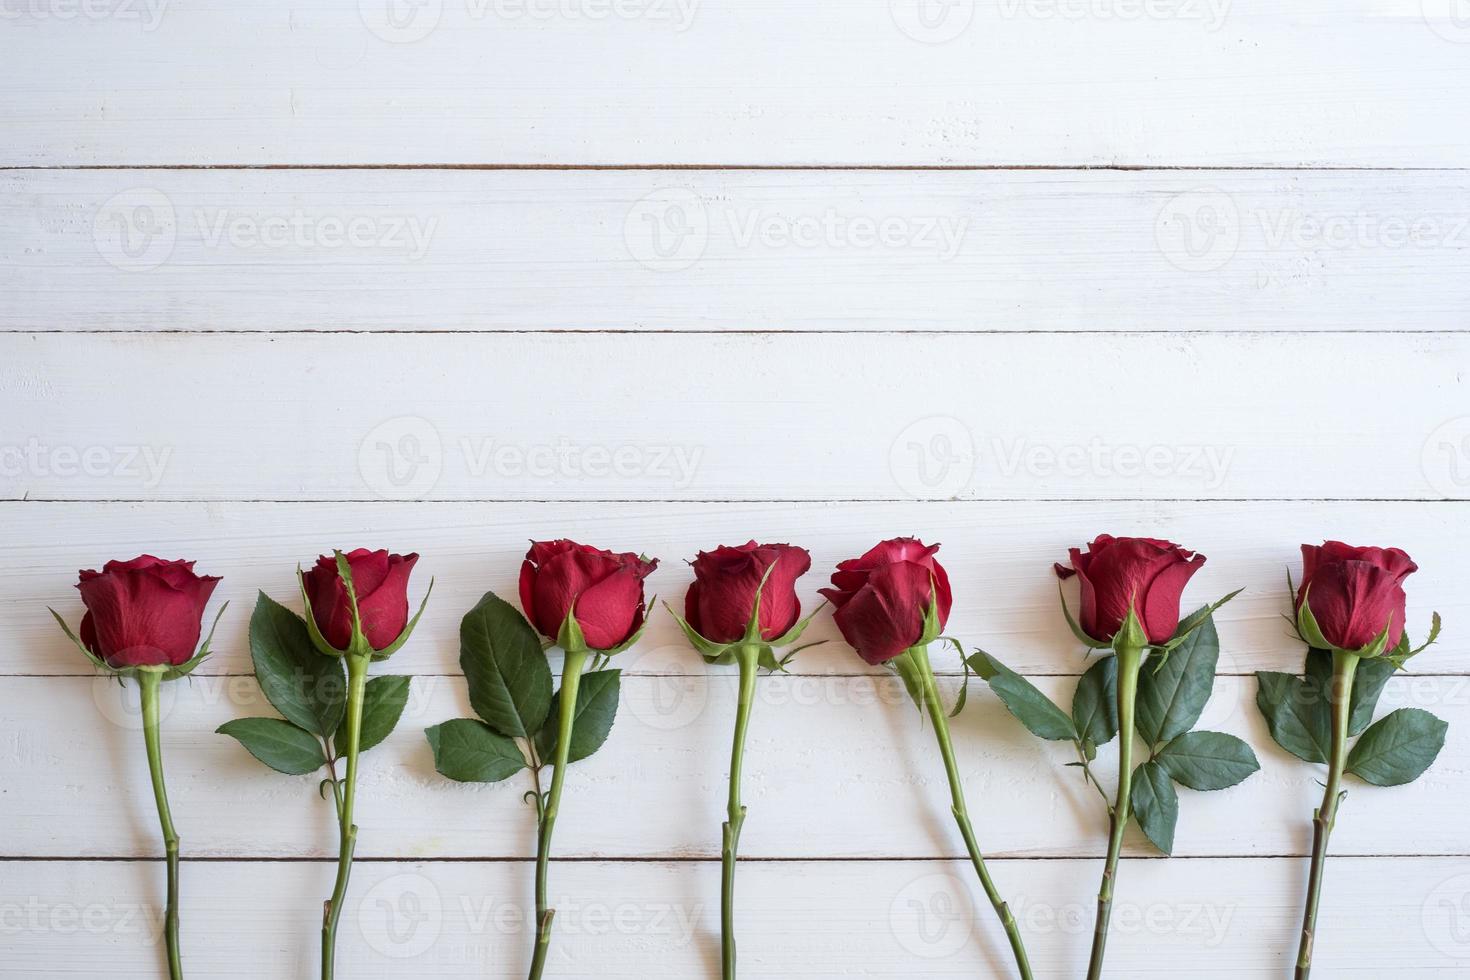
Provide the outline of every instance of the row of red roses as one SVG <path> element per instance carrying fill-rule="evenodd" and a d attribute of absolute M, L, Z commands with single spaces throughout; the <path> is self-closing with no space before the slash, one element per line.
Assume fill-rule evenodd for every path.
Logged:
<path fill-rule="evenodd" d="M 971 828 L 926 647 L 945 629 L 953 601 L 948 577 L 930 545 L 898 537 L 839 565 L 823 595 L 836 606 L 835 621 L 844 637 L 868 663 L 892 665 L 933 720 L 954 794 L 954 812 L 982 884 L 1006 928 L 1022 977 L 1031 971 L 1013 918 L 991 882 Z M 144 690 L 145 727 L 170 865 L 170 906 L 166 923 L 172 976 L 181 977 L 177 947 L 176 864 L 178 841 L 167 810 L 158 755 L 156 707 L 150 728 L 147 702 L 159 681 L 187 673 L 208 653 L 208 642 L 196 653 L 204 608 L 220 578 L 194 574 L 193 563 L 144 557 L 81 573 L 79 587 L 86 608 L 79 644 L 98 664 L 138 679 Z M 738 774 L 756 667 L 782 667 L 771 647 L 792 644 L 804 626 L 795 582 L 810 569 L 810 555 L 799 546 L 751 543 L 698 554 L 681 624 L 694 645 L 713 662 L 739 662 L 742 694 L 731 773 L 730 818 L 725 827 L 724 976 L 734 978 L 733 872 L 743 809 L 739 804 Z M 1134 672 L 1150 649 L 1163 657 L 1204 621 L 1198 615 L 1181 624 L 1181 592 L 1206 559 L 1164 540 L 1100 536 L 1084 551 L 1072 549 L 1070 567 L 1057 566 L 1058 576 L 1081 581 L 1078 635 L 1091 648 L 1108 648 Z M 560 540 L 533 543 L 521 568 L 520 597 L 524 614 L 537 631 L 575 656 L 617 653 L 637 639 L 647 615 L 643 583 L 658 561 Z M 1417 568 L 1399 549 L 1354 548 L 1330 541 L 1322 547 L 1303 546 L 1303 581 L 1295 597 L 1300 631 L 1310 644 L 1355 659 L 1400 651 L 1404 627 L 1404 579 Z M 412 630 L 406 592 L 418 556 L 360 550 L 323 558 L 301 576 L 307 627 L 320 652 L 345 656 L 351 677 L 355 654 L 365 665 L 398 649 Z M 342 868 L 324 928 L 323 977 L 331 977 L 332 948 L 355 835 L 350 816 L 357 744 L 354 733 L 348 758 Z M 1130 812 L 1126 764 L 1120 777 L 1091 974 L 1099 977 L 1122 825 Z M 1319 854 L 1303 938 L 1302 967 L 1308 971 L 1320 874 Z M 539 976 L 550 917 L 548 913 L 531 975 Z M 1115 709 L 1130 716 L 1125 669 Z M 333 765 L 332 781 L 341 812 L 343 800 Z M 1329 830 L 1335 799 L 1324 803 Z M 559 799 L 560 765 L 551 794 Z M 1125 750 L 1133 735 L 1125 724 Z"/>

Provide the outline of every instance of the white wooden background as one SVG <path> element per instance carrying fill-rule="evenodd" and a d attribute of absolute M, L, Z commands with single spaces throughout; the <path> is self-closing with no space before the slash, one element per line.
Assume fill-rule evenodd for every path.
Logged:
<path fill-rule="evenodd" d="M 1461 557 L 1470 543 L 1470 9 L 1460 0 L 490 0 L 0 0 L 0 632 L 8 641 L 0 678 L 0 975 L 157 978 L 162 868 L 135 708 L 69 651 L 44 607 L 78 618 L 74 571 L 144 551 L 198 559 L 231 602 L 211 664 L 167 693 L 165 756 L 184 855 L 184 943 L 191 977 L 313 978 L 320 902 L 329 889 L 335 830 L 311 780 L 269 774 L 213 728 L 266 710 L 249 676 L 245 623 L 257 587 L 290 601 L 294 564 L 336 545 L 420 550 L 415 593 L 438 577 L 426 622 L 392 667 L 416 676 L 401 729 L 366 759 L 358 863 L 341 954 L 351 978 L 524 976 L 534 826 L 518 785 L 451 786 L 434 773 L 421 728 L 469 712 L 457 665 L 456 621 L 484 589 L 510 594 L 525 539 L 563 535 L 663 558 L 650 587 L 677 600 L 696 549 L 757 536 L 810 546 L 809 602 L 835 562 L 900 532 L 942 542 L 958 595 L 951 630 L 1066 695 L 1084 662 L 1057 614 L 1050 562 L 1098 531 L 1164 534 L 1211 556 L 1189 599 L 1248 588 L 1221 616 L 1221 674 L 1203 723 L 1250 739 L 1263 770 L 1232 792 L 1182 795 L 1176 857 L 1164 861 L 1131 834 L 1111 948 L 1111 977 L 1286 977 L 1293 952 L 1320 773 L 1273 747 L 1254 709 L 1254 669 L 1294 669 L 1301 655 L 1279 619 L 1298 542 L 1331 537 L 1407 547 L 1424 569 L 1410 583 L 1412 629 L 1443 612 L 1446 639 L 1383 699 L 1432 709 L 1452 722 L 1445 754 L 1421 782 L 1395 790 L 1353 786 L 1334 841 L 1317 973 L 1332 977 L 1458 977 L 1470 974 L 1470 603 Z M 1009 976 L 1004 946 L 963 861 L 932 739 L 890 679 L 831 642 L 761 686 L 748 758 L 740 899 L 742 976 L 767 979 Z M 570 778 L 552 881 L 559 913 L 549 976 L 579 980 L 712 977 L 718 973 L 718 837 L 734 692 L 727 672 L 705 669 L 662 616 L 632 653 L 614 737 Z M 1102 816 L 1058 746 L 1037 744 L 980 689 L 955 730 L 978 832 L 1045 978 L 1081 975 L 1104 836 Z"/>

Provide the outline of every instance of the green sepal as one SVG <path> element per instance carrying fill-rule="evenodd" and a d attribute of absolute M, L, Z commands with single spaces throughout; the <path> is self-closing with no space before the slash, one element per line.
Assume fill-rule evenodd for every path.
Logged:
<path fill-rule="evenodd" d="M 1307 589 L 1302 596 L 1301 601 L 1297 609 L 1296 626 L 1299 637 L 1312 648 L 1332 651 L 1337 649 L 1328 642 L 1322 633 L 1317 620 L 1309 605 L 1308 596 L 1310 589 L 1308 584 Z"/>
<path fill-rule="evenodd" d="M 937 581 L 932 571 L 929 576 L 931 586 L 929 603 L 925 606 L 922 634 L 914 646 L 926 647 L 941 635 L 942 629 L 938 614 Z"/>
<path fill-rule="evenodd" d="M 118 670 L 109 665 L 84 645 L 62 617 L 55 610 L 47 607 L 64 633 L 73 643 L 81 653 L 99 669 L 109 673 L 118 674 Z"/>
<path fill-rule="evenodd" d="M 381 650 L 375 650 L 372 655 L 372 661 L 378 661 L 385 660 L 400 649 L 406 642 L 414 631 L 425 609 L 434 585 L 434 580 L 432 577 L 429 586 L 417 612 L 397 638 L 386 647 Z"/>
<path fill-rule="evenodd" d="M 588 649 L 583 632 L 575 617 L 575 600 L 570 607 L 561 625 L 554 645 L 569 653 L 578 652 L 587 652 Z"/>
<path fill-rule="evenodd" d="M 1136 650 L 1144 650 L 1150 646 L 1149 640 L 1141 621 L 1136 612 L 1134 606 L 1130 603 L 1129 611 L 1113 638 L 1111 645 L 1115 653 L 1125 649 Z"/>
<path fill-rule="evenodd" d="M 941 640 L 950 644 L 954 647 L 960 658 L 963 670 L 963 677 L 962 686 L 955 703 L 949 714 L 950 718 L 957 717 L 966 705 L 969 681 L 973 671 L 965 655 L 963 646 L 958 639 L 951 637 L 940 637 Z"/>
<path fill-rule="evenodd" d="M 162 680 L 167 681 L 186 676 L 194 671 L 211 653 L 210 646 L 219 622 L 228 606 L 228 601 L 223 604 L 218 612 L 209 632 L 199 650 L 192 658 L 182 664 L 172 667 L 164 672 Z"/>
<path fill-rule="evenodd" d="M 797 642 L 815 617 L 828 604 L 825 598 L 808 616 L 800 620 L 786 633 L 770 642 L 770 646 L 774 648 L 784 648 Z M 807 644 L 811 646 L 817 644 Z"/>
<path fill-rule="evenodd" d="M 1216 611 L 1242 593 L 1245 589 L 1239 589 L 1228 594 L 1216 602 L 1204 607 L 1187 617 L 1181 622 L 1174 635 L 1160 649 L 1167 654 L 1182 644 L 1194 632 L 1213 616 Z"/>
<path fill-rule="evenodd" d="M 306 624 L 309 636 L 314 647 L 325 656 L 341 658 L 347 654 L 348 650 L 339 650 L 328 643 L 321 633 L 315 620 L 313 609 L 304 582 L 304 573 L 298 563 L 297 571 L 298 583 L 304 609 L 303 618 Z"/>
<path fill-rule="evenodd" d="M 351 655 L 363 655 L 371 657 L 374 653 L 363 631 L 360 613 L 350 564 L 343 552 L 334 549 L 335 563 L 347 597 L 352 620 L 352 634 L 347 653 Z"/>
<path fill-rule="evenodd" d="M 735 662 L 735 651 L 740 643 L 719 644 L 704 637 L 670 607 L 667 602 L 663 602 L 664 607 L 675 620 L 690 643 L 709 664 L 729 664 Z"/>
<path fill-rule="evenodd" d="M 1076 638 L 1091 650 L 1104 649 L 1109 648 L 1109 643 L 1096 640 L 1084 632 L 1071 613 L 1067 603 L 1062 583 L 1058 581 L 1059 596 L 1064 616 L 1069 627 Z"/>

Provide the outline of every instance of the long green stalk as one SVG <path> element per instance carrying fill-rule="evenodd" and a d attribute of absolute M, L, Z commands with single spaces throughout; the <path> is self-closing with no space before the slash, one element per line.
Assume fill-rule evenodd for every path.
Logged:
<path fill-rule="evenodd" d="M 1118 670 L 1119 770 L 1116 800 L 1111 810 L 1109 846 L 1097 901 L 1098 905 L 1088 976 L 1088 980 L 1101 980 L 1118 864 L 1131 809 L 1131 788 L 1133 748 L 1136 728 L 1135 713 L 1139 673 L 1142 665 L 1144 649 L 1119 645 L 1117 650 Z"/>
<path fill-rule="evenodd" d="M 952 744 L 947 718 L 925 646 L 916 646 L 908 650 L 893 661 L 906 680 L 911 691 L 928 713 L 933 725 L 945 766 L 952 798 L 952 812 L 966 845 L 970 858 L 984 890 L 1003 926 L 1011 946 L 1022 980 L 1032 980 L 1032 972 L 1016 920 L 1006 902 L 1002 899 L 989 874 L 972 828 Z"/>
<path fill-rule="evenodd" d="M 747 809 L 741 802 L 741 787 L 743 759 L 751 709 L 755 695 L 760 645 L 747 643 L 738 647 L 737 656 L 740 674 L 739 695 L 730 769 L 727 820 L 722 829 L 722 980 L 736 980 L 736 946 L 734 922 L 734 883 L 740 836 Z"/>
<path fill-rule="evenodd" d="M 338 869 L 332 897 L 325 903 L 322 936 L 322 980 L 334 980 L 336 933 L 348 885 L 358 829 L 353 820 L 357 771 L 367 672 L 371 659 L 370 654 L 349 653 L 346 657 L 348 684 L 346 708 L 346 724 L 347 732 L 345 789 L 342 794 L 339 815 L 340 848 Z"/>
<path fill-rule="evenodd" d="M 590 652 L 583 650 L 566 650 L 559 699 L 558 737 L 551 786 L 542 810 L 538 830 L 538 850 L 535 892 L 537 931 L 529 980 L 538 980 L 542 975 L 548 953 L 555 910 L 549 907 L 547 885 L 551 840 L 560 802 L 576 716 L 576 705 L 581 676 Z"/>
<path fill-rule="evenodd" d="M 179 939 L 179 838 L 173 823 L 167 797 L 161 753 L 159 694 L 163 670 L 145 669 L 138 670 L 144 736 L 153 790 L 166 852 L 167 876 L 167 895 L 165 925 L 165 934 L 170 980 L 183 980 Z"/>
<path fill-rule="evenodd" d="M 1346 761 L 1351 712 L 1351 693 L 1359 658 L 1351 653 L 1335 652 L 1334 656 L 1333 689 L 1330 693 L 1333 729 L 1329 770 L 1322 806 L 1313 814 L 1314 842 L 1307 899 L 1295 975 L 1297 980 L 1308 980 L 1312 966 L 1318 909 L 1322 890 L 1328 842 L 1334 826 L 1340 795 L 1340 785 Z"/>

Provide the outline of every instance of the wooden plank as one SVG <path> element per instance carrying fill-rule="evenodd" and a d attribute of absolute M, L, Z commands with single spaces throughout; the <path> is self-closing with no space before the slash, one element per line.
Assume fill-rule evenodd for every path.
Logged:
<path fill-rule="evenodd" d="M 18 43 L 0 68 L 7 131 L 0 164 L 27 166 L 295 164 L 1234 165 L 1461 166 L 1470 150 L 1464 29 L 1450 5 L 1413 0 L 1277 3 L 1268 0 L 1072 3 L 1018 0 L 924 8 L 914 0 L 785 4 L 739 0 L 633 0 L 619 4 L 476 0 L 389 8 L 379 4 L 284 0 L 249 5 L 143 0 L 89 5 L 23 4 L 6 16 Z"/>
<path fill-rule="evenodd" d="M 620 550 L 640 550 L 663 561 L 648 581 L 648 591 L 680 607 L 692 576 L 684 562 L 703 549 L 756 537 L 802 544 L 813 554 L 813 569 L 800 583 L 801 600 L 812 610 L 836 562 L 861 553 L 882 537 L 913 533 L 939 543 L 957 596 L 948 632 L 1030 674 L 1080 674 L 1085 662 L 1061 615 L 1051 563 L 1102 531 L 1162 534 L 1199 550 L 1210 558 L 1184 597 L 1191 608 L 1241 587 L 1247 591 L 1219 612 L 1223 673 L 1238 674 L 1299 663 L 1298 646 L 1288 636 L 1286 571 L 1300 568 L 1299 542 L 1331 538 L 1403 546 L 1423 568 L 1408 584 L 1410 635 L 1422 637 L 1435 610 L 1446 618 L 1446 637 L 1416 668 L 1436 673 L 1470 673 L 1470 654 L 1456 625 L 1470 620 L 1470 603 L 1458 575 L 1467 505 L 1366 503 L 1207 503 L 609 504 L 38 504 L 0 504 L 0 524 L 7 528 L 7 561 L 0 569 L 0 633 L 11 643 L 0 673 L 84 674 L 90 671 L 51 620 L 48 605 L 76 624 L 83 610 L 74 589 L 77 570 L 141 553 L 196 558 L 202 571 L 224 576 L 214 599 L 231 603 L 217 634 L 215 657 L 200 669 L 206 673 L 249 673 L 247 623 L 259 589 L 299 609 L 293 570 L 329 547 L 369 544 L 422 554 L 411 590 L 416 602 L 432 576 L 436 588 L 416 636 L 392 661 L 396 671 L 419 674 L 458 673 L 458 621 L 487 589 L 514 600 L 526 539 L 565 536 Z M 643 641 L 619 660 L 624 668 L 645 674 L 702 675 L 704 669 L 667 613 L 656 608 Z M 841 642 L 828 613 L 822 612 L 807 635 L 833 641 L 803 653 L 792 668 L 802 674 L 863 673 L 869 669 Z"/>
<path fill-rule="evenodd" d="M 1470 177 L 1464 172 L 895 172 L 177 171 L 18 171 L 0 175 L 0 329 L 639 330 L 1458 330 L 1470 325 L 1470 285 L 1461 273 L 1470 237 Z"/>
<path fill-rule="evenodd" d="M 963 845 L 951 821 L 948 787 L 932 732 L 892 677 L 771 677 L 762 681 L 746 760 L 745 797 L 750 811 L 741 850 L 748 857 L 964 857 Z M 734 676 L 721 670 L 694 677 L 626 676 L 618 721 L 604 749 L 570 772 L 558 826 L 558 854 L 580 857 L 717 858 L 726 797 L 725 769 L 736 699 Z M 0 713 L 10 731 L 10 773 L 25 792 L 6 804 L 4 855 L 134 857 L 154 854 L 159 847 L 134 691 L 105 678 L 8 678 L 0 682 Z M 164 708 L 164 747 L 172 804 L 187 855 L 215 857 L 327 857 L 337 853 L 332 806 L 317 796 L 318 776 L 286 777 L 270 771 L 214 728 L 232 718 L 275 714 L 249 678 L 204 678 L 169 687 Z M 455 784 L 436 774 L 423 729 L 450 718 L 472 716 L 462 679 L 421 676 L 399 728 L 365 758 L 358 794 L 359 854 L 365 857 L 521 858 L 534 854 L 534 813 L 521 798 L 533 785 L 529 773 L 492 786 Z M 1101 857 L 1106 845 L 1106 806 L 1075 768 L 1072 745 L 1036 741 L 977 683 L 965 712 L 953 723 L 956 748 L 979 837 L 988 854 L 1032 857 Z M 1255 707 L 1255 678 L 1222 678 L 1197 728 L 1235 733 L 1255 746 L 1263 770 L 1230 790 L 1205 794 L 1182 789 L 1176 855 L 1309 855 L 1311 814 L 1320 801 L 1323 767 L 1304 764 L 1273 745 Z M 1412 785 L 1382 790 L 1353 781 L 1332 844 L 1339 854 L 1464 854 L 1469 842 L 1458 803 L 1470 789 L 1470 679 L 1414 676 L 1392 680 L 1379 712 L 1409 705 L 1430 710 L 1450 721 L 1449 740 L 1435 768 Z M 1075 680 L 1043 677 L 1037 682 L 1052 699 L 1069 705 Z M 1112 747 L 1102 749 L 1097 772 L 1105 785 L 1115 782 Z M 1413 833 L 1385 835 L 1381 829 L 1410 812 L 1416 814 Z M 1158 855 L 1135 831 L 1130 833 L 1130 854 Z M 944 697 L 952 702 L 961 681 L 944 678 Z"/>
<path fill-rule="evenodd" d="M 962 977 L 1011 975 L 1004 938 L 967 866 L 959 862 L 754 863 L 740 869 L 740 975 L 771 980 L 913 976 Z M 1298 860 L 1133 861 L 1119 884 L 1108 963 L 1113 975 L 1173 980 L 1187 961 L 1190 976 L 1233 979 L 1285 975 L 1293 962 L 1305 863 Z M 363 980 L 472 976 L 519 980 L 527 966 L 530 869 L 524 864 L 358 862 L 339 938 L 339 969 Z M 706 976 L 718 971 L 718 866 L 713 864 L 575 864 L 555 868 L 551 890 L 560 908 L 548 974 L 564 980 L 636 980 Z M 148 919 L 162 887 L 157 864 L 42 862 L 9 866 L 0 889 L 0 906 L 6 911 L 7 965 L 14 977 L 71 975 L 153 980 L 163 960 Z M 1316 967 L 1324 976 L 1438 978 L 1460 975 L 1470 952 L 1459 915 L 1470 883 L 1457 859 L 1338 859 L 1323 906 Z M 185 863 L 183 938 L 190 973 L 207 977 L 313 975 L 322 897 L 331 885 L 326 864 Z M 994 876 L 1016 911 L 1038 979 L 1079 977 L 1086 966 L 1097 862 L 995 862 Z"/>
<path fill-rule="evenodd" d="M 9 397 L 0 496 L 78 499 L 688 499 L 1343 498 L 1437 499 L 1470 495 L 1466 408 L 1470 338 L 1454 334 L 1345 336 L 1329 343 L 1311 335 L 876 335 L 860 339 L 798 334 L 742 335 L 36 335 L 0 335 L 0 382 Z M 1375 390 L 1413 397 L 1319 399 L 1314 392 L 1343 381 L 1338 364 L 1371 379 Z"/>

